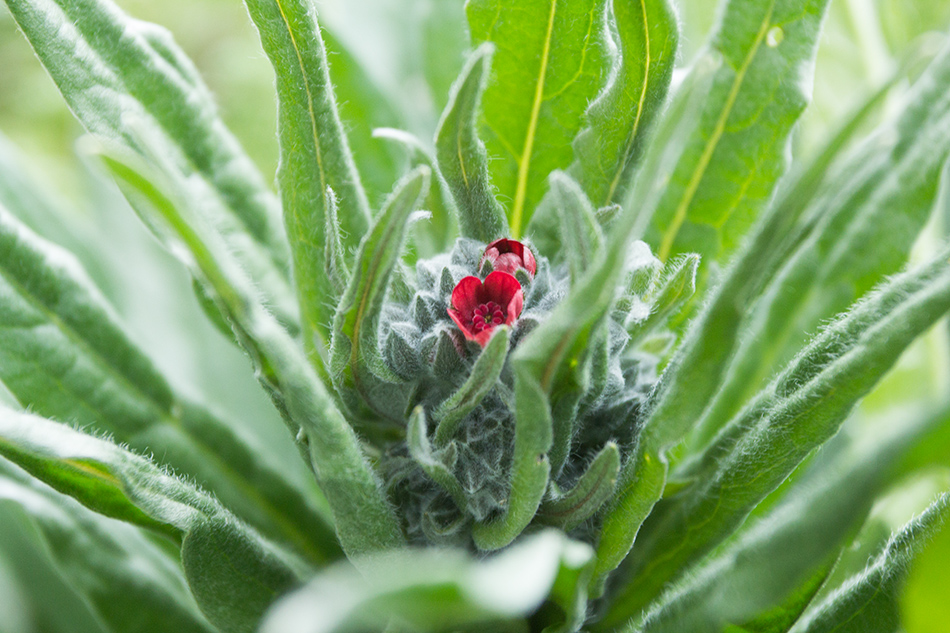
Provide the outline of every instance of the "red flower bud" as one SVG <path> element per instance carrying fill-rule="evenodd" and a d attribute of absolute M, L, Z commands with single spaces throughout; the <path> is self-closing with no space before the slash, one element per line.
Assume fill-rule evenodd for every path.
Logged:
<path fill-rule="evenodd" d="M 477 277 L 471 276 L 463 278 L 452 291 L 451 306 L 447 311 L 450 317 L 460 329 L 466 338 L 477 342 L 484 347 L 490 338 L 492 330 L 499 325 L 511 325 L 520 316 L 524 301 L 522 288 L 516 278 L 507 272 L 492 271 L 483 282 Z"/>
<path fill-rule="evenodd" d="M 514 274 L 518 268 L 524 268 L 533 277 L 536 271 L 536 261 L 531 251 L 521 242 L 503 238 L 495 241 L 488 245 L 482 259 L 482 263 L 487 260 L 492 264 L 493 270 Z"/>

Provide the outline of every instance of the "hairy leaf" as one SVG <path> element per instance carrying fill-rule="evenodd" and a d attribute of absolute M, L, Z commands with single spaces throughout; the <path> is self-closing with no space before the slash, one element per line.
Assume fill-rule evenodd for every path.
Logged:
<path fill-rule="evenodd" d="M 521 237 L 545 191 L 548 174 L 556 169 L 566 169 L 573 161 L 571 143 L 584 124 L 584 113 L 600 89 L 609 66 L 606 44 L 606 0 L 582 0 L 575 2 L 560 0 L 528 0 L 516 3 L 506 3 L 499 0 L 472 0 L 465 5 L 473 43 L 493 42 L 496 48 L 489 82 L 483 98 L 482 129 L 490 160 L 489 169 L 500 199 L 507 205 L 512 238 Z"/>

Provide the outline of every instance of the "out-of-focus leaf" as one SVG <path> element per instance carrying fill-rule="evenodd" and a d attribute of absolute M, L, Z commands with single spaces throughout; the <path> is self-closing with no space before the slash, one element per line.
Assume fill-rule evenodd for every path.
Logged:
<path fill-rule="evenodd" d="M 166 156 L 164 177 L 195 200 L 201 200 L 200 217 L 219 232 L 256 282 L 286 326 L 295 329 L 297 317 L 287 273 L 287 246 L 279 220 L 279 206 L 258 171 L 218 116 L 214 100 L 191 63 L 163 28 L 127 17 L 109 0 L 45 0 L 35 1 L 9 0 L 6 5 L 78 118 L 89 131 L 138 154 L 142 149 L 131 126 L 148 127 L 155 150 Z"/>
<path fill-rule="evenodd" d="M 827 0 L 730 0 L 707 52 L 720 62 L 702 115 L 695 120 L 695 129 L 654 213 L 645 240 L 657 246 L 659 258 L 664 261 L 678 253 L 695 252 L 709 261 L 723 262 L 730 256 L 771 196 L 774 188 L 787 167 L 789 133 L 807 103 L 817 41 Z"/>
<path fill-rule="evenodd" d="M 147 460 L 110 443 L 36 416 L 0 410 L 0 453 L 34 476 L 99 513 L 159 532 L 182 546 L 182 562 L 190 588 L 205 616 L 215 625 L 226 630 L 253 631 L 267 606 L 281 593 L 292 587 L 309 570 L 302 562 L 266 540 L 204 492 L 164 472 Z"/>
<path fill-rule="evenodd" d="M 609 83 L 587 110 L 588 125 L 574 141 L 575 160 L 569 171 L 580 184 L 596 208 L 621 202 L 628 187 L 654 120 L 663 105 L 671 79 L 679 37 L 677 19 L 668 0 L 612 0 L 620 58 Z"/>
<path fill-rule="evenodd" d="M 494 47 L 487 43 L 481 45 L 470 57 L 453 88 L 436 133 L 436 151 L 439 167 L 451 190 L 457 207 L 460 233 L 464 237 L 490 242 L 505 235 L 508 231 L 504 208 L 496 199 L 485 146 L 478 136 L 477 121 L 481 99 L 487 83 Z"/>
<path fill-rule="evenodd" d="M 944 526 L 934 538 L 916 557 L 903 584 L 900 600 L 900 610 L 903 631 L 907 633 L 941 633 L 950 619 L 950 606 L 944 598 L 946 586 L 946 571 L 950 562 L 950 531 Z"/>
<path fill-rule="evenodd" d="M 835 434 L 848 413 L 892 365 L 911 342 L 950 309 L 950 251 L 944 250 L 937 259 L 917 270 L 903 274 L 886 283 L 816 336 L 775 380 L 750 403 L 711 444 L 692 473 L 696 482 L 658 509 L 651 521 L 651 530 L 637 544 L 638 557 L 627 566 L 632 579 L 619 596 L 611 613 L 614 622 L 630 617 L 653 600 L 664 585 L 731 534 L 757 504 L 776 488 L 813 449 Z M 643 449 L 621 479 L 621 486 L 634 493 L 642 483 L 638 473 L 648 470 L 647 461 L 655 458 L 656 434 L 647 428 L 640 440 Z"/>
<path fill-rule="evenodd" d="M 747 313 L 741 326 L 742 336 L 716 394 L 699 423 L 701 437 L 709 437 L 731 417 L 803 343 L 805 334 L 867 292 L 873 285 L 901 268 L 913 243 L 929 217 L 936 196 L 941 170 L 950 152 L 950 100 L 946 95 L 950 80 L 950 48 L 946 49 L 915 86 L 899 119 L 851 152 L 848 159 L 834 169 L 839 178 L 832 178 L 807 211 L 814 225 L 791 249 L 784 264 L 771 274 L 760 301 Z"/>
<path fill-rule="evenodd" d="M 114 633 L 129 631 L 155 631 L 210 632 L 215 630 L 202 616 L 188 590 L 185 578 L 177 560 L 147 538 L 138 529 L 98 515 L 26 475 L 4 460 L 0 460 L 0 500 L 11 508 L 18 505 L 42 537 L 49 554 L 59 571 L 75 591 L 85 598 L 100 620 Z M 3 610 L 0 619 L 0 629 L 7 631 L 3 626 L 9 612 Z M 47 608 L 59 608 L 57 603 L 49 602 Z M 43 601 L 42 596 L 33 594 L 31 598 Z"/>
<path fill-rule="evenodd" d="M 337 110 L 336 101 L 329 74 L 325 49 L 313 4 L 307 0 L 246 0 L 246 5 L 260 34 L 263 47 L 275 69 L 279 106 L 279 134 L 281 158 L 278 176 L 283 204 L 284 219 L 293 257 L 294 278 L 304 326 L 304 342 L 313 363 L 321 370 L 333 318 L 333 306 L 327 299 L 334 296 L 332 285 L 324 274 L 324 244 L 326 240 L 325 193 L 330 186 L 339 197 L 339 218 L 344 244 L 354 250 L 369 226 L 370 213 L 368 201 L 360 181 Z"/>
<path fill-rule="evenodd" d="M 32 633 L 33 629 L 26 610 L 26 599 L 22 594 L 18 581 L 2 553 L 0 553 L 0 629 L 7 633 Z"/>
<path fill-rule="evenodd" d="M 332 32 L 323 29 L 321 33 L 326 49 L 326 56 L 338 106 L 340 118 L 352 151 L 353 158 L 366 190 L 371 208 L 380 208 L 399 176 L 405 160 L 401 153 L 394 148 L 384 146 L 375 139 L 373 132 L 376 128 L 400 127 L 405 125 L 402 117 L 392 105 L 392 98 L 370 76 L 355 57 Z"/>
<path fill-rule="evenodd" d="M 430 173 L 428 167 L 420 166 L 400 181 L 373 226 L 360 245 L 350 282 L 339 303 L 333 323 L 333 335 L 329 366 L 333 380 L 351 412 L 358 413 L 365 404 L 383 418 L 395 418 L 401 422 L 403 413 L 392 401 L 380 402 L 374 396 L 374 386 L 380 378 L 391 377 L 391 372 L 381 357 L 378 339 L 379 321 L 392 272 L 399 262 L 410 217 L 428 192 Z"/>
<path fill-rule="evenodd" d="M 307 557 L 322 563 L 340 554 L 332 529 L 318 511 L 316 490 L 298 486 L 270 466 L 253 443 L 203 408 L 176 393 L 141 350 L 132 343 L 119 324 L 117 317 L 70 254 L 36 237 L 0 207 L 0 378 L 22 404 L 43 415 L 95 428 L 140 451 L 160 454 L 163 462 L 194 478 L 210 489 L 241 516 L 278 541 L 290 543 Z"/>
<path fill-rule="evenodd" d="M 353 555 L 400 545 L 403 539 L 398 523 L 356 436 L 303 352 L 262 303 L 251 282 L 219 236 L 188 220 L 195 217 L 189 201 L 172 201 L 149 179 L 147 167 L 121 152 L 102 148 L 102 159 L 126 190 L 126 194 L 156 234 L 190 269 L 232 324 L 236 336 L 250 357 L 261 383 L 288 425 L 301 451 L 310 462 L 333 515 L 338 536 L 346 554 Z"/>
<path fill-rule="evenodd" d="M 883 550 L 867 567 L 864 571 L 850 578 L 820 603 L 809 609 L 799 621 L 790 629 L 790 633 L 853 633 L 868 631 L 894 632 L 902 630 L 900 616 L 900 601 L 901 591 L 914 557 L 941 526 L 946 522 L 950 505 L 950 495 L 944 494 L 923 513 L 906 525 L 892 537 Z"/>
<path fill-rule="evenodd" d="M 421 62 L 424 74 L 437 110 L 444 109 L 452 85 L 461 71 L 468 50 L 469 40 L 464 11 L 464 0 L 429 0 L 426 6 L 427 12 L 422 23 L 422 57 Z"/>
<path fill-rule="evenodd" d="M 650 315 L 645 318 L 634 322 L 631 326 L 632 333 L 638 338 L 663 325 L 693 296 L 696 288 L 696 277 L 698 268 L 700 264 L 700 258 L 695 253 L 678 257 L 672 260 L 665 266 L 659 279 L 655 280 L 655 286 L 648 295 L 647 300 L 651 307 Z"/>
<path fill-rule="evenodd" d="M 603 247 L 603 235 L 590 202 L 579 186 L 572 178 L 561 172 L 553 172 L 550 177 L 550 198 L 560 220 L 560 232 L 562 247 L 569 266 L 572 280 L 577 281 L 593 261 L 597 252 Z"/>
<path fill-rule="evenodd" d="M 568 168 L 574 158 L 571 143 L 584 124 L 584 113 L 601 88 L 609 68 L 609 58 L 606 48 L 606 0 L 584 0 L 568 3 L 551 0 L 531 0 L 510 4 L 494 0 L 473 0 L 465 4 L 473 43 L 493 42 L 496 48 L 491 75 L 482 103 L 482 131 L 490 158 L 489 170 L 500 199 L 507 205 L 512 237 L 518 239 L 522 235 L 545 192 L 548 174 L 555 170 Z"/>
<path fill-rule="evenodd" d="M 320 574 L 304 588 L 279 602 L 270 613 L 262 629 L 264 633 L 328 633 L 347 630 L 382 630 L 391 616 L 414 632 L 465 630 L 522 630 L 524 618 L 534 612 L 551 593 L 562 605 L 561 622 L 552 622 L 551 626 L 562 624 L 567 607 L 577 600 L 577 589 L 583 585 L 592 554 L 588 546 L 568 539 L 558 532 L 547 531 L 531 537 L 489 560 L 479 561 L 459 550 L 412 550 L 375 556 L 360 563 L 367 573 L 358 574 L 349 566 L 340 566 Z M 512 628 L 505 620 L 518 620 L 521 626 Z"/>
<path fill-rule="evenodd" d="M 720 631 L 727 623 L 740 624 L 759 633 L 782 633 L 788 629 L 814 597 L 836 563 L 843 548 L 854 537 L 881 491 L 907 474 L 902 464 L 919 448 L 932 444 L 935 435 L 946 435 L 950 429 L 950 409 L 946 405 L 938 411 L 905 419 L 898 415 L 888 415 L 881 422 L 852 434 L 840 433 L 768 512 L 743 527 L 741 531 L 670 587 L 629 627 L 630 632 L 671 633 L 688 630 L 697 633 Z"/>

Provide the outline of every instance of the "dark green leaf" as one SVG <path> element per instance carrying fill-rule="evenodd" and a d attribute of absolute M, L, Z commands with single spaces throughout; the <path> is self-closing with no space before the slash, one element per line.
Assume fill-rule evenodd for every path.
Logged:
<path fill-rule="evenodd" d="M 584 125 L 584 113 L 601 88 L 609 67 L 606 40 L 606 0 L 579 0 L 575 2 L 552 0 L 527 0 L 516 3 L 506 3 L 499 0 L 470 0 L 466 7 L 472 40 L 476 44 L 489 41 L 496 45 L 491 77 L 483 98 L 482 129 L 490 160 L 489 169 L 500 198 L 507 203 L 511 237 L 521 237 L 545 191 L 548 175 L 556 169 L 567 169 L 573 159 L 572 141 Z"/>
<path fill-rule="evenodd" d="M 161 454 L 163 462 L 196 479 L 210 489 L 241 516 L 273 538 L 289 543 L 314 561 L 324 562 L 340 555 L 332 529 L 318 511 L 319 499 L 312 488 L 301 488 L 268 464 L 265 456 L 251 442 L 203 408 L 174 392 L 146 355 L 134 345 L 118 323 L 116 315 L 69 254 L 31 234 L 0 207 L 0 363 L 0 378 L 22 404 L 43 415 L 89 426 L 139 450 Z"/>
<path fill-rule="evenodd" d="M 730 0 L 706 54 L 715 57 L 719 65 L 702 115 L 694 121 L 694 130 L 684 152 L 665 187 L 645 239 L 656 246 L 659 259 L 664 261 L 678 253 L 695 252 L 709 261 L 724 261 L 730 256 L 769 199 L 778 180 L 787 168 L 789 133 L 807 103 L 810 79 L 821 23 L 828 0 Z"/>
<path fill-rule="evenodd" d="M 950 505 L 950 496 L 944 494 L 919 517 L 909 523 L 890 539 L 883 551 L 860 573 L 851 578 L 819 604 L 808 611 L 791 629 L 790 633 L 856 633 L 870 630 L 891 632 L 901 630 L 900 607 L 900 595 L 913 558 L 933 535 L 946 522 Z"/>
<path fill-rule="evenodd" d="M 464 508 L 466 504 L 466 496 L 458 480 L 452 471 L 450 466 L 433 454 L 427 434 L 427 424 L 425 415 L 422 407 L 416 407 L 409 420 L 406 439 L 411 457 L 415 460 L 427 475 L 449 494 L 460 508 Z M 455 447 L 450 445 L 448 451 L 452 451 Z"/>
<path fill-rule="evenodd" d="M 574 141 L 575 160 L 569 171 L 597 207 L 621 202 L 640 158 L 653 121 L 663 105 L 671 79 L 678 45 L 678 26 L 674 11 L 667 0 L 611 0 L 620 59 L 613 71 L 612 79 L 586 112 L 588 125 Z"/>
<path fill-rule="evenodd" d="M 504 210 L 495 197 L 489 170 L 489 164 L 485 146 L 477 134 L 477 119 L 481 99 L 487 83 L 494 47 L 486 42 L 472 54 L 450 94 L 449 101 L 436 132 L 436 149 L 440 173 L 444 175 L 456 202 L 460 232 L 463 237 L 470 237 L 487 243 L 507 234 L 508 228 Z"/>
<path fill-rule="evenodd" d="M 568 532 L 592 516 L 614 493 L 620 469 L 620 454 L 618 446 L 609 442 L 597 455 L 572 489 L 542 503 L 539 513 L 542 520 L 557 525 Z"/>

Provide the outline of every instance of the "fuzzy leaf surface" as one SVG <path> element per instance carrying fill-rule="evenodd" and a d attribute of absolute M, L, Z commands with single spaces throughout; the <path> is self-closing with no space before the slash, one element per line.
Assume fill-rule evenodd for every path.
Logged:
<path fill-rule="evenodd" d="M 292 544 L 307 557 L 321 563 L 340 555 L 333 531 L 314 504 L 316 490 L 296 486 L 272 467 L 251 442 L 205 409 L 176 393 L 147 357 L 125 334 L 116 315 L 71 255 L 31 233 L 0 206 L 0 360 L 0 379 L 20 402 L 39 414 L 87 426 L 140 450 L 162 455 L 163 462 L 206 485 L 241 516 L 275 539 Z"/>
<path fill-rule="evenodd" d="M 719 64 L 701 116 L 695 119 L 693 132 L 654 212 L 645 240 L 657 246 L 658 257 L 664 261 L 676 253 L 695 252 L 708 261 L 726 261 L 770 198 L 777 181 L 787 169 L 789 132 L 810 98 L 809 83 L 826 0 L 730 0 L 707 51 Z"/>
<path fill-rule="evenodd" d="M 572 141 L 584 124 L 584 114 L 604 82 L 610 61 L 606 52 L 605 0 L 528 0 L 512 3 L 495 0 L 472 0 L 465 5 L 473 44 L 489 41 L 496 45 L 491 77 L 483 98 L 482 131 L 490 160 L 491 180 L 507 209 L 512 238 L 522 237 L 535 208 L 545 193 L 548 174 L 556 169 L 566 169 L 573 161 Z"/>
<path fill-rule="evenodd" d="M 906 346 L 950 309 L 950 254 L 945 250 L 937 259 L 920 269 L 895 277 L 826 328 L 789 365 L 715 440 L 692 473 L 697 481 L 651 519 L 654 527 L 638 545 L 638 558 L 628 566 L 634 580 L 625 587 L 612 612 L 612 620 L 631 616 L 655 597 L 664 584 L 732 533 L 754 507 L 782 482 L 811 451 L 834 435 L 852 408 L 892 366 Z M 642 441 L 648 451 L 655 443 L 647 431 Z M 621 480 L 632 489 L 638 485 L 637 480 Z"/>
<path fill-rule="evenodd" d="M 192 485 L 165 473 L 149 461 L 106 441 L 87 436 L 68 427 L 35 416 L 0 410 L 0 453 L 52 487 L 73 497 L 96 512 L 159 532 L 182 545 L 182 561 L 191 590 L 206 617 L 214 624 L 226 630 L 253 631 L 267 606 L 280 594 L 295 584 L 308 569 L 299 560 L 276 547 L 234 516 L 210 496 Z M 223 541 L 228 547 L 218 547 Z"/>

